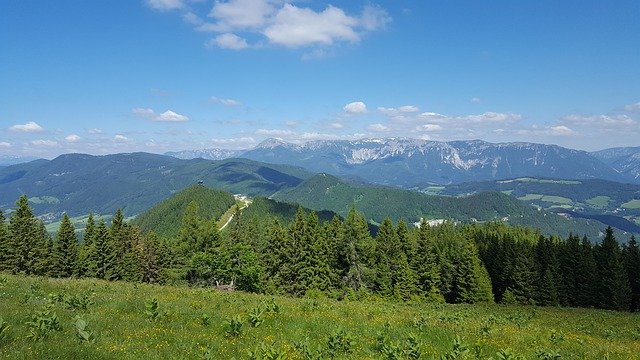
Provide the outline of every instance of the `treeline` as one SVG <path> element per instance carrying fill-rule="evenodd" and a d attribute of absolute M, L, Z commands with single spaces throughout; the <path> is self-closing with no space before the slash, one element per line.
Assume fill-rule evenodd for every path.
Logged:
<path fill-rule="evenodd" d="M 352 208 L 344 219 L 337 217 L 322 223 L 314 211 L 306 212 L 300 208 L 288 224 L 269 215 L 246 217 L 238 213 L 234 221 L 222 234 L 217 228 L 216 219 L 204 219 L 199 216 L 197 204 L 191 203 L 185 211 L 178 235 L 172 238 L 160 238 L 152 232 L 142 235 L 137 228 L 126 223 L 121 211 L 117 211 L 109 227 L 101 220 L 96 224 L 91 215 L 87 221 L 83 239 L 78 239 L 66 214 L 54 239 L 48 235 L 42 222 L 34 216 L 24 195 L 19 199 L 7 225 L 0 212 L 0 269 L 20 273 L 60 277 L 91 277 L 103 279 L 165 283 L 187 282 L 193 285 L 207 286 L 232 283 L 239 290 L 300 296 L 326 296 L 358 299 L 369 298 L 460 303 L 492 302 L 589 307 L 640 311 L 640 253 L 635 238 L 621 248 L 609 227 L 600 244 L 594 245 L 587 239 L 571 236 L 567 239 L 541 236 L 537 231 L 497 223 L 464 225 L 445 224 L 431 228 L 424 222 L 417 228 L 401 222 L 383 221 L 374 237 L 365 218 Z"/>

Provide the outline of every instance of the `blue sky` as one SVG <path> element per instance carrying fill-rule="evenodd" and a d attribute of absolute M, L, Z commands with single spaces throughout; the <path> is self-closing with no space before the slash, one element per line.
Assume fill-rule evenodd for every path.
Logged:
<path fill-rule="evenodd" d="M 214 147 L 225 148 L 248 148 L 271 136 L 294 142 L 310 140 L 401 136 L 435 140 L 481 139 L 493 142 L 526 141 L 548 143 L 588 150 L 640 144 L 640 1 L 407 1 L 403 0 L 305 1 L 249 0 L 31 1 L 0 1 L 0 153 L 49 157 L 68 152 L 105 153 L 140 151 L 158 152 Z"/>

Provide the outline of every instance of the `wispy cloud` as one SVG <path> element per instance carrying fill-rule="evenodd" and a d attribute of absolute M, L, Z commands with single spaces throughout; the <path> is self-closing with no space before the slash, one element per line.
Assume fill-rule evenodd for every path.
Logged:
<path fill-rule="evenodd" d="M 25 124 L 18 124 L 14 125 L 9 128 L 10 131 L 18 132 L 35 133 L 45 131 L 43 130 L 45 129 L 35 122 L 32 121 Z"/>
<path fill-rule="evenodd" d="M 7 142 L 0 142 L 0 148 L 10 148 L 12 147 L 11 143 Z"/>
<path fill-rule="evenodd" d="M 152 121 L 159 122 L 185 122 L 189 120 L 187 116 L 179 114 L 171 110 L 168 110 L 160 114 L 156 113 L 153 109 L 147 108 L 135 108 L 131 110 L 133 115 Z"/>
<path fill-rule="evenodd" d="M 243 104 L 239 101 L 234 99 L 230 99 L 220 98 L 214 96 L 209 99 L 210 103 L 219 104 L 226 106 L 239 106 Z"/>
<path fill-rule="evenodd" d="M 42 139 L 38 139 L 40 140 L 34 140 L 29 143 L 32 145 L 38 147 L 54 147 L 58 146 L 58 142 L 57 141 Z"/>
<path fill-rule="evenodd" d="M 231 33 L 224 33 L 217 36 L 205 42 L 205 46 L 210 48 L 213 47 L 217 47 L 225 49 L 240 50 L 245 49 L 249 47 L 247 40 L 235 34 Z"/>
<path fill-rule="evenodd" d="M 629 112 L 631 112 L 640 111 L 640 102 L 636 102 L 636 103 L 629 104 L 624 107 L 625 110 Z"/>
<path fill-rule="evenodd" d="M 81 140 L 81 137 L 75 134 L 71 134 L 67 136 L 66 135 L 65 139 L 67 142 L 72 143 L 79 142 L 77 141 Z"/>
<path fill-rule="evenodd" d="M 175 10 L 184 8 L 186 6 L 182 0 L 147 0 L 146 2 L 148 6 L 156 10 L 163 11 Z"/>

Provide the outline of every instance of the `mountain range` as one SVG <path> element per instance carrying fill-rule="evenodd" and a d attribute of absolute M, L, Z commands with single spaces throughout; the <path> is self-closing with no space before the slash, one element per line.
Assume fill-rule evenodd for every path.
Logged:
<path fill-rule="evenodd" d="M 615 148 L 592 153 L 551 145 L 531 143 L 491 143 L 479 140 L 443 142 L 401 138 L 382 139 L 309 141 L 303 144 L 293 144 L 277 139 L 267 139 L 250 150 L 233 152 L 228 155 L 264 162 L 299 166 L 316 173 L 322 172 L 346 178 L 359 179 L 372 183 L 409 188 L 419 188 L 434 184 L 452 184 L 472 181 L 495 180 L 528 177 L 571 179 L 603 179 L 619 182 L 640 183 L 640 148 Z M 187 158 L 192 156 L 205 158 L 209 157 L 218 159 L 225 153 L 220 150 L 210 150 L 170 153 L 174 157 Z"/>

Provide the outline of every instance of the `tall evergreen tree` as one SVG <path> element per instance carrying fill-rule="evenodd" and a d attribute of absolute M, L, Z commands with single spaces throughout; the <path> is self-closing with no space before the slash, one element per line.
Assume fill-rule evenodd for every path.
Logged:
<path fill-rule="evenodd" d="M 423 293 L 430 299 L 442 297 L 439 289 L 440 281 L 440 270 L 436 258 L 433 240 L 430 233 L 430 228 L 426 220 L 422 218 L 418 231 L 416 255 L 412 264 L 411 264 L 416 273 L 418 284 Z"/>
<path fill-rule="evenodd" d="M 605 237 L 596 252 L 596 261 L 598 272 L 598 306 L 607 309 L 622 310 L 627 309 L 629 305 L 630 291 L 628 280 L 621 257 L 619 245 L 613 234 L 613 230 L 610 226 L 606 228 Z"/>
<path fill-rule="evenodd" d="M 11 239 L 11 250 L 8 257 L 8 262 L 13 272 L 21 272 L 31 274 L 33 269 L 31 267 L 33 260 L 29 254 L 35 246 L 34 242 L 38 236 L 37 220 L 34 216 L 26 195 L 22 195 L 18 200 L 16 204 L 16 210 L 11 214 L 9 225 L 9 232 Z"/>
<path fill-rule="evenodd" d="M 352 206 L 348 213 L 344 223 L 345 231 L 345 239 L 340 252 L 340 262 L 344 271 L 343 276 L 343 280 L 346 287 L 355 290 L 366 290 L 370 284 L 370 276 L 367 264 L 369 261 L 369 252 L 372 242 L 367 223 L 364 217 Z"/>
<path fill-rule="evenodd" d="M 77 267 L 77 240 L 74 227 L 71 222 L 67 214 L 65 213 L 61 222 L 57 235 L 54 251 L 54 271 L 56 276 L 63 277 L 69 277 L 75 274 Z"/>
<path fill-rule="evenodd" d="M 456 265 L 454 284 L 454 291 L 455 295 L 454 302 L 461 303 L 493 302 L 493 298 L 491 282 L 490 278 L 486 269 L 479 259 L 477 249 L 473 241 L 469 240 L 465 242 L 459 261 Z"/>
<path fill-rule="evenodd" d="M 96 264 L 95 265 L 95 276 L 100 279 L 115 280 L 117 276 L 116 266 L 117 268 L 117 254 L 113 242 L 111 238 L 111 234 L 104 221 L 101 219 L 96 227 L 96 231 L 94 243 Z"/>
<path fill-rule="evenodd" d="M 572 306 L 589 307 L 597 306 L 597 288 L 598 284 L 597 277 L 597 269 L 594 254 L 593 244 L 585 237 L 582 238 L 578 252 L 574 254 L 574 260 L 569 264 L 575 264 L 576 268 L 572 270 L 568 268 L 568 271 L 573 272 L 575 284 L 573 288 L 574 293 L 572 297 Z"/>
<path fill-rule="evenodd" d="M 411 298 L 418 295 L 419 293 L 417 281 L 415 273 L 411 267 L 410 267 L 405 254 L 401 253 L 396 263 L 396 267 L 394 270 L 393 297 L 399 300 L 406 301 L 411 300 Z"/>
<path fill-rule="evenodd" d="M 53 242 L 44 224 L 41 220 L 37 220 L 37 227 L 36 236 L 34 240 L 34 246 L 30 252 L 30 256 L 31 260 L 30 265 L 33 274 L 43 276 L 49 276 L 54 275 L 54 269 Z"/>
<path fill-rule="evenodd" d="M 390 218 L 385 218 L 378 230 L 375 240 L 375 245 L 373 259 L 375 274 L 372 285 L 372 290 L 384 296 L 391 296 L 393 293 L 393 278 L 395 269 L 391 268 L 399 262 L 401 249 L 396 231 Z"/>
<path fill-rule="evenodd" d="M 623 252 L 624 264 L 628 279 L 631 291 L 631 295 L 630 310 L 635 311 L 640 311 L 640 252 L 637 241 L 633 235 Z"/>
<path fill-rule="evenodd" d="M 12 266 L 12 254 L 14 249 L 12 247 L 11 239 L 8 232 L 7 226 L 5 222 L 5 218 L 2 210 L 0 208 L 0 271 L 6 270 L 10 270 Z"/>

